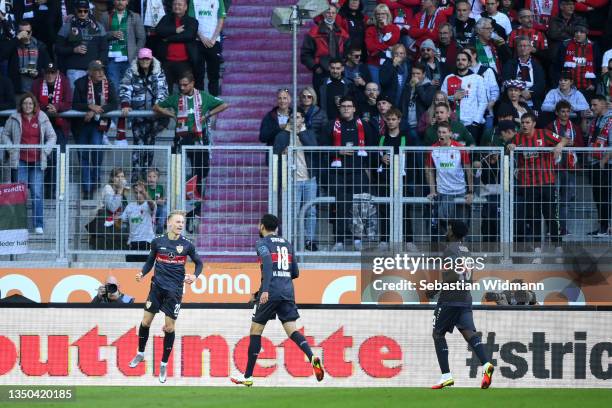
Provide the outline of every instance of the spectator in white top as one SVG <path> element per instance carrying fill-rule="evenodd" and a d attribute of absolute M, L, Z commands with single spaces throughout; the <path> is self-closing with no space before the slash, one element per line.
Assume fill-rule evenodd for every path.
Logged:
<path fill-rule="evenodd" d="M 493 128 L 493 116 L 494 111 L 493 108 L 500 96 L 500 91 L 495 72 L 491 67 L 484 66 L 478 61 L 476 48 L 470 45 L 464 48 L 472 57 L 472 63 L 470 67 L 472 72 L 482 77 L 485 83 L 487 98 L 486 128 Z"/>
<path fill-rule="evenodd" d="M 493 19 L 494 32 L 499 36 L 506 40 L 512 31 L 512 27 L 511 22 L 508 16 L 503 13 L 498 11 L 500 5 L 498 0 L 486 0 L 485 5 L 486 11 L 481 14 L 482 17 L 487 17 Z M 498 28 L 502 27 L 503 31 Z"/>
<path fill-rule="evenodd" d="M 470 70 L 471 61 L 472 57 L 467 51 L 460 51 L 457 55 L 456 65 L 457 69 L 456 74 L 448 75 L 444 80 L 441 89 L 445 94 L 449 96 L 449 100 L 453 103 L 458 114 L 458 118 L 468 129 L 476 141 L 477 145 L 479 145 L 482 126 L 485 122 L 484 115 L 488 105 L 487 92 L 485 85 L 484 79 Z"/>
<path fill-rule="evenodd" d="M 219 86 L 221 55 L 220 34 L 222 30 L 226 16 L 226 11 L 223 0 L 189 0 L 188 15 L 198 20 L 197 44 L 201 67 L 196 73 L 196 89 L 204 89 L 204 67 L 208 78 L 208 91 L 212 96 L 219 96 Z"/>
<path fill-rule="evenodd" d="M 131 202 L 126 206 L 121 215 L 121 219 L 123 223 L 129 223 L 129 234 L 128 241 L 129 249 L 135 251 L 149 251 L 151 242 L 155 236 L 153 228 L 154 218 L 156 211 L 156 203 L 148 194 L 146 186 L 142 180 L 133 185 L 133 193 L 135 200 Z M 126 262 L 142 262 L 146 261 L 147 255 L 126 255 Z"/>
<path fill-rule="evenodd" d="M 469 220 L 469 209 L 473 199 L 473 177 L 468 150 L 460 150 L 463 146 L 452 139 L 452 131 L 449 122 L 438 123 L 438 142 L 433 144 L 434 149 L 426 155 L 426 176 L 430 191 L 427 197 L 434 202 L 433 218 L 431 235 L 434 242 L 438 241 L 440 237 L 445 235 L 447 222 L 453 219 L 464 220 L 467 224 Z M 457 203 L 455 199 L 464 199 L 466 203 Z"/>
<path fill-rule="evenodd" d="M 548 112 L 552 114 L 555 110 L 557 103 L 562 100 L 569 102 L 572 108 L 570 115 L 570 119 L 575 123 L 577 123 L 577 119 L 581 116 L 583 112 L 589 109 L 589 104 L 584 96 L 573 84 L 571 73 L 567 71 L 563 71 L 559 80 L 559 86 L 549 91 L 546 96 L 541 108 L 542 112 Z M 548 118 L 552 121 L 552 115 Z"/>

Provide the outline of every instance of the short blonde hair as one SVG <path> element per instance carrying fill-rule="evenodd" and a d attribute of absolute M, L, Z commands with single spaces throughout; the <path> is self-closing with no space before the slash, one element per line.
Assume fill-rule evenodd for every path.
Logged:
<path fill-rule="evenodd" d="M 182 210 L 172 210 L 168 215 L 167 219 L 168 221 L 173 217 L 179 215 L 184 217 L 185 219 L 186 217 L 186 212 Z"/>
<path fill-rule="evenodd" d="M 389 8 L 386 4 L 379 4 L 375 7 L 374 12 L 375 15 L 378 12 L 384 12 L 387 16 L 386 21 L 386 25 L 390 24 L 391 23 L 393 19 L 392 14 Z"/>
<path fill-rule="evenodd" d="M 306 86 L 301 90 L 300 95 L 301 96 L 305 91 L 310 93 L 313 97 L 313 106 L 315 106 L 318 104 L 318 100 L 317 95 L 313 87 L 311 86 Z"/>

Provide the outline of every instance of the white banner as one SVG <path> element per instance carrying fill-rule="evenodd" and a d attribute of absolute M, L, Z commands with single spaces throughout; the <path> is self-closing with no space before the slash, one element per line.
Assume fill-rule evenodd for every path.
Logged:
<path fill-rule="evenodd" d="M 144 363 L 133 369 L 127 367 L 137 348 L 137 328 L 143 313 L 137 309 L 11 309 L 2 309 L 3 319 L 0 331 L 0 385 L 159 385 L 156 376 L 163 345 L 163 315 L 158 315 L 152 326 Z M 483 343 L 492 355 L 496 369 L 492 387 L 609 387 L 612 376 L 612 312 L 570 311 L 491 311 L 474 311 L 476 326 L 483 334 Z M 427 310 L 309 310 L 301 310 L 300 323 L 316 355 L 322 355 L 327 377 L 318 386 L 363 387 L 428 387 L 438 380 L 440 373 L 431 336 L 433 311 Z M 230 386 L 229 377 L 246 365 L 251 310 L 242 309 L 182 309 L 176 327 L 177 332 L 167 385 Z M 256 386 L 311 386 L 316 383 L 311 368 L 296 345 L 286 338 L 278 320 L 269 323 L 262 339 L 262 349 L 256 370 Z M 483 369 L 459 333 L 448 334 L 450 366 L 457 387 L 479 387 Z"/>
<path fill-rule="evenodd" d="M 21 254 L 28 253 L 28 244 L 29 234 L 27 229 L 18 229 L 16 230 L 0 230 L 0 255 L 17 254 Z"/>

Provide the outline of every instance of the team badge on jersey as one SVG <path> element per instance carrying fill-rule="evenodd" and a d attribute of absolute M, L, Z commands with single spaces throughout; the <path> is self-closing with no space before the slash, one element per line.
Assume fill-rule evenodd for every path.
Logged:
<path fill-rule="evenodd" d="M 180 254 L 181 254 L 183 250 L 183 246 L 181 245 L 177 245 L 179 246 L 176 246 L 177 253 Z"/>
<path fill-rule="evenodd" d="M 151 307 L 152 303 L 151 301 L 147 301 L 146 303 L 146 307 L 144 308 L 149 309 Z"/>

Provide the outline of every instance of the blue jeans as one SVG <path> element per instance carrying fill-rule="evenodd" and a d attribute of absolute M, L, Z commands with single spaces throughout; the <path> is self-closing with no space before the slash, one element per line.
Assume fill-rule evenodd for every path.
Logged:
<path fill-rule="evenodd" d="M 560 227 L 566 231 L 568 222 L 570 219 L 569 214 L 570 207 L 574 201 L 576 196 L 576 176 L 575 172 L 568 170 L 559 170 L 556 174 L 556 192 L 558 199 Z"/>
<path fill-rule="evenodd" d="M 129 67 L 129 62 L 127 61 L 122 62 L 108 61 L 107 72 L 108 78 L 118 95 L 119 91 L 119 87 L 122 79 L 126 71 Z"/>
<path fill-rule="evenodd" d="M 164 229 L 167 216 L 167 206 L 168 205 L 164 204 L 162 205 L 158 205 L 156 209 L 155 220 L 155 233 L 158 234 L 162 234 L 164 233 Z"/>
<path fill-rule="evenodd" d="M 381 67 L 368 64 L 367 66 L 371 76 L 372 82 L 379 84 L 379 74 L 380 68 Z"/>
<path fill-rule="evenodd" d="M 99 168 L 103 159 L 103 152 L 99 150 L 85 150 L 80 152 L 81 170 L 82 170 L 81 177 L 82 191 L 86 193 L 90 193 L 96 188 L 99 183 Z M 93 121 L 88 123 L 84 123 L 79 131 L 77 144 L 88 145 L 102 145 L 103 133 L 98 128 L 98 123 Z"/>
<path fill-rule="evenodd" d="M 30 190 L 33 208 L 33 224 L 34 228 L 43 228 L 43 172 L 40 167 L 40 162 L 30 163 L 20 160 L 18 170 L 18 182 L 27 184 Z"/>
<path fill-rule="evenodd" d="M 301 210 L 302 205 L 316 198 L 317 194 L 317 186 L 316 177 L 314 177 L 305 181 L 298 181 L 295 190 L 295 202 Z M 312 206 L 305 212 L 305 241 L 314 241 L 316 237 L 316 223 L 317 221 L 316 206 Z"/>

